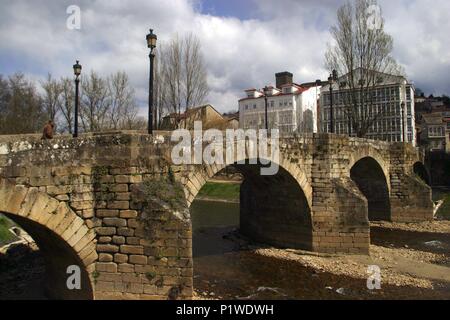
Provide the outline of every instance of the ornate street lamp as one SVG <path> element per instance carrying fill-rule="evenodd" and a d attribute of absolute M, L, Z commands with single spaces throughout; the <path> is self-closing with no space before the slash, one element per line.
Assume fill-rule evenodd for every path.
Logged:
<path fill-rule="evenodd" d="M 268 132 L 268 97 L 270 92 L 270 88 L 266 86 L 263 90 L 264 90 L 265 106 L 265 128 Z"/>
<path fill-rule="evenodd" d="M 78 121 L 79 101 L 79 89 L 80 77 L 82 69 L 82 66 L 80 65 L 78 59 L 73 67 L 75 78 L 75 85 L 76 83 L 75 90 L 75 107 L 74 126 L 74 130 L 73 137 L 76 138 L 78 137 Z"/>
<path fill-rule="evenodd" d="M 333 70 L 328 79 L 330 91 L 330 123 L 331 129 L 330 127 L 330 132 L 333 133 L 335 132 L 334 127 L 334 123 L 333 104 L 333 87 L 334 83 L 338 80 L 338 75 L 336 70 Z"/>
<path fill-rule="evenodd" d="M 153 134 L 153 93 L 154 71 L 153 72 L 154 66 L 154 61 L 155 57 L 154 50 L 156 47 L 157 40 L 157 36 L 153 33 L 153 29 L 150 29 L 150 32 L 146 37 L 148 47 L 150 50 L 149 59 L 150 57 L 150 65 L 149 88 L 149 99 L 148 130 L 148 134 Z"/>

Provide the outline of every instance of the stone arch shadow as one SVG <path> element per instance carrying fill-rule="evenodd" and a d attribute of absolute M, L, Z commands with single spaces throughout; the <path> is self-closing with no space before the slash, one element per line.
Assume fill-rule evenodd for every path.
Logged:
<path fill-rule="evenodd" d="M 431 186 L 431 182 L 430 175 L 426 167 L 422 162 L 418 161 L 419 162 L 414 163 L 413 168 L 413 173 L 417 176 L 424 182 L 429 186 Z"/>
<path fill-rule="evenodd" d="M 14 186 L 3 180 L 0 183 L 0 212 L 24 229 L 36 242 L 45 261 L 46 272 L 44 282 L 45 291 L 48 298 L 62 300 L 89 300 L 94 299 L 94 291 L 93 280 L 91 275 L 95 268 L 95 262 L 97 258 L 96 248 L 94 243 L 95 233 L 84 224 L 84 220 L 79 217 L 69 208 L 65 202 L 60 202 L 35 188 L 28 188 L 24 186 Z M 71 275 L 67 273 L 67 268 L 73 265 L 79 266 L 81 273 L 81 290 L 68 290 L 67 285 L 67 279 Z"/>
<path fill-rule="evenodd" d="M 306 178 L 306 174 L 297 165 L 284 161 L 280 161 L 278 173 L 272 176 L 260 176 L 261 164 L 251 164 L 250 160 L 246 158 L 246 164 L 232 164 L 244 177 L 240 193 L 240 232 L 256 241 L 280 247 L 312 250 L 313 229 L 312 224 L 311 204 L 312 190 Z M 201 189 L 207 182 L 219 172 L 229 166 L 223 165 L 203 165 L 185 181 L 184 185 L 188 206 L 190 206 Z"/>
<path fill-rule="evenodd" d="M 392 221 L 390 197 L 390 190 L 387 176 L 381 164 L 374 158 L 370 156 L 366 156 L 354 162 L 350 169 L 350 177 L 367 200 L 368 206 L 368 217 L 369 221 Z"/>

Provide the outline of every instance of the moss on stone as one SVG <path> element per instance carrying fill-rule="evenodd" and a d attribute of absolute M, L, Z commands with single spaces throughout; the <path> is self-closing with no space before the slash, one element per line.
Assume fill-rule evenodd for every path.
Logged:
<path fill-rule="evenodd" d="M 169 177 L 165 177 L 157 180 L 145 181 L 142 183 L 143 191 L 147 198 L 147 200 L 153 201 L 153 200 L 157 199 L 163 202 L 168 205 L 171 210 L 177 211 L 182 210 L 186 207 L 186 203 L 183 188 L 180 184 Z"/>

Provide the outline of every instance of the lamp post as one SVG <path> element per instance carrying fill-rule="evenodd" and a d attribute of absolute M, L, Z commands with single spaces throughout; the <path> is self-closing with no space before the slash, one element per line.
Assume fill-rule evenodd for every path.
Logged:
<path fill-rule="evenodd" d="M 403 100 L 401 103 L 401 118 L 402 134 L 402 138 L 404 143 L 406 143 L 405 127 L 408 125 L 405 122 L 405 116 L 406 118 L 405 109 L 405 103 Z"/>
<path fill-rule="evenodd" d="M 150 57 L 150 64 L 149 87 L 149 104 L 148 109 L 149 107 L 148 116 L 148 134 L 153 134 L 153 91 L 154 73 L 153 68 L 154 70 L 154 59 L 155 57 L 154 50 L 156 47 L 157 40 L 157 36 L 153 33 L 153 29 L 150 29 L 150 32 L 146 37 L 148 47 L 150 50 L 149 59 Z"/>
<path fill-rule="evenodd" d="M 333 70 L 328 79 L 329 84 L 330 88 L 330 124 L 331 128 L 330 132 L 333 133 L 335 132 L 334 127 L 334 123 L 333 104 L 333 85 L 337 80 L 338 77 L 337 72 L 336 70 Z"/>
<path fill-rule="evenodd" d="M 75 90 L 75 109 L 74 124 L 74 128 L 73 137 L 76 138 L 78 137 L 78 121 L 79 101 L 79 86 L 80 80 L 79 78 L 81 74 L 82 68 L 81 64 L 80 66 L 78 59 L 75 65 L 73 66 L 75 78 L 75 85 L 76 83 Z"/>
<path fill-rule="evenodd" d="M 269 129 L 268 128 L 268 96 L 270 91 L 269 87 L 266 86 L 264 89 L 265 108 L 265 128 L 268 132 Z"/>
<path fill-rule="evenodd" d="M 316 122 L 318 130 L 319 131 L 321 131 L 320 126 L 320 117 L 321 113 L 320 104 L 319 94 L 319 90 L 318 88 L 322 86 L 322 81 L 319 79 L 318 78 L 315 82 L 316 90 L 316 112 L 318 116 L 317 117 Z"/>

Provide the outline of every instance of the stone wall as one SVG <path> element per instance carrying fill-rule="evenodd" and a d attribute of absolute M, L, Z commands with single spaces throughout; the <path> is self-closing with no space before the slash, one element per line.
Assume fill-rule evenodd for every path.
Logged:
<path fill-rule="evenodd" d="M 154 144 L 154 140 L 142 135 L 110 135 L 86 136 L 76 140 L 62 137 L 49 141 L 43 141 L 36 137 L 27 136 L 4 144 L 0 157 L 1 177 L 10 184 L 30 188 L 48 196 L 53 201 L 64 204 L 80 218 L 76 224 L 69 220 L 58 221 L 53 215 L 45 227 L 65 239 L 64 233 L 69 228 L 86 228 L 93 237 L 89 237 L 95 249 L 95 256 L 82 267 L 88 271 L 95 299 L 150 299 L 187 298 L 192 296 L 192 239 L 189 213 L 184 210 L 182 215 L 173 211 L 161 200 L 158 207 L 152 208 L 157 217 L 150 216 L 142 222 L 143 202 L 148 203 L 140 194 L 143 182 L 156 180 L 169 175 L 170 166 L 164 156 L 165 147 Z M 82 241 L 76 238 L 70 246 L 82 261 L 85 256 Z M 35 228 L 28 229 L 38 243 L 48 243 L 49 237 Z M 59 268 L 59 274 L 66 272 L 67 261 L 61 261 L 61 265 L 51 266 L 52 274 Z M 7 212 L 12 219 L 18 221 L 15 209 L 0 207 L 1 211 Z M 150 222 L 155 232 L 151 233 L 144 229 Z M 51 255 L 65 255 L 64 249 L 59 249 Z M 41 222 L 26 216 L 30 220 Z M 59 288 L 57 294 L 62 295 Z"/>

